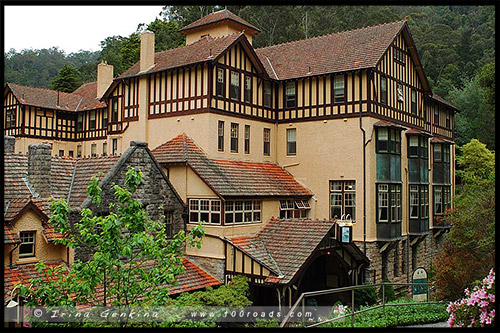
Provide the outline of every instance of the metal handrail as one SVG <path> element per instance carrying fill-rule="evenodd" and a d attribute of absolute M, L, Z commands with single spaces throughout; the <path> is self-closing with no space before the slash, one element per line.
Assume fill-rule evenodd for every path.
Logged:
<path fill-rule="evenodd" d="M 352 313 L 344 316 L 338 317 L 305 327 L 313 327 L 344 318 L 351 316 L 351 326 L 354 327 L 354 315 L 364 312 L 373 310 L 381 307 L 385 310 L 385 306 L 416 305 L 429 304 L 437 304 L 442 302 L 430 302 L 429 300 L 430 288 L 427 288 L 427 302 L 409 303 L 385 304 L 385 286 L 404 286 L 427 285 L 432 285 L 432 283 L 388 283 L 384 282 L 380 283 L 365 285 L 358 285 L 324 290 L 302 293 L 284 318 L 280 324 L 280 328 L 284 327 L 300 303 L 302 303 L 302 307 L 304 308 L 304 297 L 316 296 L 348 291 L 352 291 Z M 354 291 L 358 289 L 369 288 L 373 287 L 382 287 L 382 304 L 370 308 L 357 311 L 354 311 Z"/>

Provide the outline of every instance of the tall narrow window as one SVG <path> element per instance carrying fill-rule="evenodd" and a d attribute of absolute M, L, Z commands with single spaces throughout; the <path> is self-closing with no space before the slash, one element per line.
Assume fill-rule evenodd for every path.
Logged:
<path fill-rule="evenodd" d="M 115 155 L 117 154 L 117 139 L 112 139 L 112 154 Z"/>
<path fill-rule="evenodd" d="M 164 215 L 165 233 L 167 238 L 172 238 L 173 236 L 173 230 L 174 212 L 171 210 L 167 210 L 169 211 L 164 211 Z"/>
<path fill-rule="evenodd" d="M 81 157 L 82 155 L 82 147 L 83 146 L 79 145 L 77 147 L 77 158 Z"/>
<path fill-rule="evenodd" d="M 116 98 L 115 97 L 112 101 L 112 107 L 111 122 L 114 123 L 118 122 L 118 99 Z"/>
<path fill-rule="evenodd" d="M 244 142 L 244 150 L 245 154 L 249 154 L 250 152 L 250 125 L 245 125 Z"/>
<path fill-rule="evenodd" d="M 264 106 L 269 107 L 271 106 L 271 101 L 272 97 L 271 92 L 271 82 L 267 81 L 264 81 L 264 93 L 263 102 Z"/>
<path fill-rule="evenodd" d="M 381 76 L 380 81 L 381 91 L 380 96 L 380 100 L 382 104 L 387 104 L 387 78 L 383 76 Z"/>
<path fill-rule="evenodd" d="M 108 151 L 107 146 L 107 142 L 104 142 L 103 145 L 103 156 L 107 156 L 107 149 Z"/>
<path fill-rule="evenodd" d="M 439 108 L 437 104 L 435 104 L 434 107 L 434 125 L 439 125 Z"/>
<path fill-rule="evenodd" d="M 378 185 L 378 222 L 388 222 L 388 215 L 389 197 L 389 193 L 388 191 L 389 185 L 385 184 L 382 184 Z"/>
<path fill-rule="evenodd" d="M 410 185 L 410 218 L 415 219 L 419 218 L 419 186 L 417 185 Z"/>
<path fill-rule="evenodd" d="M 95 157 L 96 155 L 97 157 L 97 149 L 96 144 L 91 144 L 91 156 Z"/>
<path fill-rule="evenodd" d="M 428 218 L 429 216 L 429 189 L 427 185 L 421 185 L 420 188 L 421 192 L 420 199 L 420 203 L 421 213 L 420 217 L 423 218 Z"/>
<path fill-rule="evenodd" d="M 433 161 L 436 162 L 442 162 L 442 145 L 440 144 L 434 144 L 433 147 Z"/>
<path fill-rule="evenodd" d="M 263 133 L 263 141 L 264 145 L 263 148 L 263 152 L 265 156 L 270 156 L 270 129 L 266 128 L 264 128 Z"/>
<path fill-rule="evenodd" d="M 398 83 L 397 84 L 397 101 L 400 102 L 404 102 L 404 99 L 403 88 L 402 84 Z"/>
<path fill-rule="evenodd" d="M 244 99 L 246 103 L 252 103 L 252 78 L 249 76 L 245 76 L 245 82 Z"/>
<path fill-rule="evenodd" d="M 31 257 L 35 256 L 35 237 L 36 233 L 33 231 L 23 231 L 25 232 L 20 232 L 20 237 L 21 243 L 19 247 L 19 257 Z"/>
<path fill-rule="evenodd" d="M 232 71 L 231 72 L 231 79 L 230 94 L 230 98 L 238 100 L 240 99 L 240 76 L 238 72 Z"/>
<path fill-rule="evenodd" d="M 292 156 L 296 155 L 296 128 L 286 129 L 287 139 L 287 154 L 288 156 Z"/>
<path fill-rule="evenodd" d="M 334 77 L 334 102 L 337 103 L 341 103 L 345 101 L 345 82 L 344 75 L 338 75 Z"/>
<path fill-rule="evenodd" d="M 230 142 L 231 147 L 230 148 L 232 153 L 237 153 L 238 151 L 238 140 L 239 124 L 233 123 L 231 123 L 231 144 Z"/>
<path fill-rule="evenodd" d="M 442 187 L 440 186 L 434 186 L 434 214 L 439 215 L 441 215 L 443 212 L 443 204 Z"/>
<path fill-rule="evenodd" d="M 413 115 L 417 115 L 417 109 L 416 96 L 416 92 L 417 91 L 413 90 L 411 92 L 411 112 Z"/>
<path fill-rule="evenodd" d="M 91 113 L 90 114 L 89 127 L 91 130 L 95 130 L 96 128 L 96 111 L 94 110 L 89 112 Z"/>
<path fill-rule="evenodd" d="M 224 121 L 218 121 L 218 151 L 224 151 Z"/>
<path fill-rule="evenodd" d="M 296 97 L 295 82 L 291 81 L 293 82 L 287 82 L 286 85 L 286 96 L 285 94 L 286 102 L 286 107 L 288 108 L 295 107 L 296 101 Z"/>
<path fill-rule="evenodd" d="M 102 126 L 105 130 L 108 126 L 108 110 L 106 109 L 102 111 L 103 117 L 102 122 Z"/>
<path fill-rule="evenodd" d="M 409 157 L 419 157 L 419 137 L 415 135 L 411 135 L 410 137 L 409 135 Z"/>
<path fill-rule="evenodd" d="M 225 73 L 224 69 L 220 68 L 217 68 L 217 73 L 216 92 L 217 96 L 224 96 L 224 81 Z"/>
<path fill-rule="evenodd" d="M 389 151 L 388 142 L 389 142 L 388 135 L 388 129 L 386 128 L 379 128 L 377 131 L 377 151 L 380 152 L 387 152 Z"/>
<path fill-rule="evenodd" d="M 78 115 L 77 122 L 77 131 L 82 131 L 83 129 L 83 113 L 79 113 Z"/>
<path fill-rule="evenodd" d="M 59 150 L 59 155 L 60 157 L 64 156 L 64 150 Z"/>
<path fill-rule="evenodd" d="M 447 111 L 446 114 L 446 127 L 447 129 L 451 129 L 450 118 L 450 111 Z"/>

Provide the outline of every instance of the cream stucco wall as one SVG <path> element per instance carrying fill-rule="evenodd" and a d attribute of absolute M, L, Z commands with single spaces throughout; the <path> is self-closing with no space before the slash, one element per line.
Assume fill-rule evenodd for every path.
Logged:
<path fill-rule="evenodd" d="M 35 257 L 29 257 L 19 258 L 19 247 L 14 251 L 12 256 L 14 264 L 19 264 L 34 263 L 41 260 L 46 261 L 62 261 L 67 262 L 67 254 L 66 247 L 62 245 L 57 245 L 49 242 L 48 244 L 42 233 L 42 223 L 38 215 L 35 214 L 32 210 L 28 210 L 25 214 L 18 219 L 13 225 L 14 230 L 18 233 L 22 231 L 35 231 Z M 4 249 L 4 264 L 8 265 L 10 261 L 9 254 L 10 250 L 15 246 L 6 246 Z M 73 263 L 73 251 L 70 251 L 69 258 L 70 256 L 70 263 Z"/>

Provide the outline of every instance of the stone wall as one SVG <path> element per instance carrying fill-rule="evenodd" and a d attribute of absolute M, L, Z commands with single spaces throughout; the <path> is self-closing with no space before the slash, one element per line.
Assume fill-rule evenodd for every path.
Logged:
<path fill-rule="evenodd" d="M 411 275 L 414 269 L 420 267 L 424 267 L 429 272 L 434 259 L 438 256 L 441 249 L 446 238 L 446 234 L 435 237 L 433 233 L 429 233 L 419 242 L 413 246 L 409 246 L 411 240 L 406 237 L 401 240 L 395 242 L 382 253 L 380 253 L 380 247 L 385 243 L 367 242 L 367 255 L 371 262 L 366 275 L 366 281 L 373 283 L 381 283 L 384 277 L 393 282 L 404 283 L 411 282 Z M 359 248 L 363 248 L 363 242 L 355 242 Z"/>
<path fill-rule="evenodd" d="M 216 279 L 223 283 L 224 282 L 225 260 L 223 259 L 219 259 L 204 257 L 194 256 L 188 255 L 187 258 L 211 275 Z"/>
<path fill-rule="evenodd" d="M 114 183 L 123 187 L 125 183 L 126 172 L 129 166 L 133 167 L 141 171 L 143 175 L 142 180 L 134 195 L 143 205 L 149 218 L 156 221 L 160 220 L 163 221 L 163 216 L 167 212 L 172 212 L 173 216 L 172 230 L 172 234 L 175 234 L 182 230 L 185 230 L 185 224 L 183 219 L 184 205 L 164 176 L 160 168 L 153 159 L 145 143 L 132 142 L 130 147 L 104 177 L 101 181 L 102 188 L 101 203 L 99 209 L 87 199 L 81 206 L 89 208 L 96 213 L 105 214 L 110 202 L 114 202 L 114 193 L 112 186 Z M 88 250 L 82 249 L 75 251 L 75 256 L 83 260 L 90 254 Z M 72 218 L 80 218 L 73 215 Z"/>
<path fill-rule="evenodd" d="M 9 136 L 4 136 L 4 153 L 14 153 L 15 147 L 15 137 Z"/>
<path fill-rule="evenodd" d="M 45 143 L 40 143 L 38 144 L 33 144 L 28 147 L 28 180 L 34 191 L 42 198 L 48 198 L 51 193 L 51 180 L 50 182 L 51 174 L 51 144 Z"/>

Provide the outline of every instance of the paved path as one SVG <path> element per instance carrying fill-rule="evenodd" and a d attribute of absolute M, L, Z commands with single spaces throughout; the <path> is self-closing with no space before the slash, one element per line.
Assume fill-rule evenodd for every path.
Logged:
<path fill-rule="evenodd" d="M 445 322 L 441 322 L 426 324 L 417 325 L 403 326 L 397 326 L 400 328 L 449 328 L 448 324 L 445 320 Z"/>

